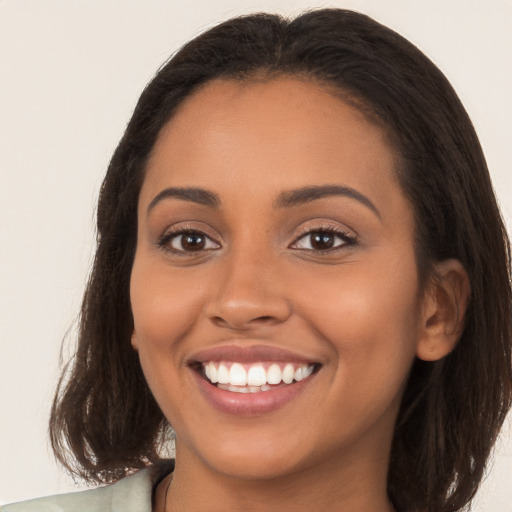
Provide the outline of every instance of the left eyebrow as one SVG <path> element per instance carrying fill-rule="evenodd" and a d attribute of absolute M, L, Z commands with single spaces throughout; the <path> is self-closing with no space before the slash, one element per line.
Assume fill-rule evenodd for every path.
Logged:
<path fill-rule="evenodd" d="M 160 202 L 165 199 L 172 198 L 180 200 L 192 202 L 211 207 L 218 207 L 220 203 L 219 196 L 215 193 L 202 188 L 192 187 L 187 187 L 183 188 L 179 187 L 171 187 L 163 190 L 155 197 L 153 199 L 148 206 L 147 211 L 148 213 Z"/>
<path fill-rule="evenodd" d="M 369 209 L 381 220 L 381 215 L 378 209 L 369 198 L 356 190 L 350 187 L 338 185 L 322 185 L 318 186 L 309 186 L 297 189 L 281 192 L 273 205 L 277 208 L 288 208 L 296 206 L 319 199 L 331 196 L 342 196 L 351 198 L 361 203 Z"/>

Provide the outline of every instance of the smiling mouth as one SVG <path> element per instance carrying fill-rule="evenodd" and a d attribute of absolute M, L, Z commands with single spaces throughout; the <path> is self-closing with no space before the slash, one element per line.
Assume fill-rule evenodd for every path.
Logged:
<path fill-rule="evenodd" d="M 259 362 L 248 364 L 226 361 L 210 361 L 201 363 L 200 371 L 205 379 L 213 385 L 220 389 L 237 393 L 256 393 L 265 392 L 280 387 L 288 386 L 310 377 L 320 366 L 314 363 L 304 364 L 289 362 L 275 362 L 271 363 Z"/>

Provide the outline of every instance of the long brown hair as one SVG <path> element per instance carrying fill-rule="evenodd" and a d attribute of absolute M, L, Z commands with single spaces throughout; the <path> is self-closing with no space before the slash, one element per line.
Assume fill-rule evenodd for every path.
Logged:
<path fill-rule="evenodd" d="M 472 125 L 460 101 L 443 74 L 417 48 L 396 33 L 362 14 L 334 8 L 308 12 L 290 21 L 276 15 L 260 14 L 236 18 L 218 25 L 188 43 L 164 65 L 143 92 L 124 135 L 112 157 L 100 194 L 97 218 L 97 252 L 82 306 L 77 352 L 64 371 L 53 403 L 50 425 L 51 442 L 57 457 L 69 470 L 90 481 L 111 482 L 138 468 L 160 461 L 161 451 L 171 429 L 148 389 L 136 354 L 129 345 L 133 327 L 129 296 L 129 283 L 136 242 L 137 202 L 147 160 L 160 130 L 183 100 L 203 84 L 218 77 L 239 80 L 286 74 L 321 82 L 350 99 L 385 128 L 402 159 L 397 173 L 404 192 L 415 208 L 417 257 L 420 274 L 426 280 L 434 262 L 456 257 L 467 270 L 473 291 L 464 331 L 456 350 L 437 363 L 415 360 L 395 429 L 388 479 L 388 494 L 398 510 L 444 512 L 460 510 L 471 500 L 481 480 L 489 455 L 512 400 L 510 251 L 508 238 L 496 203 L 483 153 Z"/>

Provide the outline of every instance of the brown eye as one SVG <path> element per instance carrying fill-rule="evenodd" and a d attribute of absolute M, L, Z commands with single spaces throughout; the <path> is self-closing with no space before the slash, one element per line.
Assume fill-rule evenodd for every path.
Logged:
<path fill-rule="evenodd" d="M 336 236 L 332 233 L 318 232 L 314 232 L 309 235 L 310 239 L 310 244 L 313 249 L 318 250 L 322 250 L 331 249 L 334 245 Z"/>
<path fill-rule="evenodd" d="M 298 238 L 291 248 L 297 249 L 322 252 L 334 251 L 348 245 L 353 245 L 355 242 L 355 237 L 344 232 L 327 229 L 316 229 L 308 232 Z"/>
<path fill-rule="evenodd" d="M 173 241 L 172 246 L 177 249 L 180 249 L 188 251 L 196 251 L 204 249 L 206 242 L 205 236 L 197 233 L 190 233 L 188 234 L 183 234 L 176 237 Z M 176 242 L 180 247 L 174 247 Z"/>
<path fill-rule="evenodd" d="M 220 245 L 204 233 L 197 231 L 182 231 L 173 233 L 167 234 L 160 243 L 161 246 L 166 247 L 171 251 L 177 253 L 185 253 L 198 252 L 220 248 Z"/>

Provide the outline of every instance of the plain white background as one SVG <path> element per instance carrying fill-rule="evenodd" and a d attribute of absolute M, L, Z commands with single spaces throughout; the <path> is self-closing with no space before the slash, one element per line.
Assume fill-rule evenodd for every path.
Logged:
<path fill-rule="evenodd" d="M 281 0 L 194 0 L 175 2 L 171 0 L 0 0 L 0 392 L 1 414 L 0 439 L 0 504 L 79 488 L 56 467 L 48 447 L 46 425 L 52 393 L 58 378 L 59 349 L 64 335 L 73 324 L 93 252 L 95 201 L 104 171 L 141 90 L 159 66 L 179 46 L 213 24 L 236 15 L 264 10 L 294 15 L 306 8 L 334 6 L 356 9 L 370 15 L 406 36 L 430 56 L 454 84 L 473 120 L 485 151 L 494 183 L 509 230 L 512 218 L 511 136 L 512 106 L 512 0 L 351 0 L 325 2 Z M 475 511 L 511 512 L 512 508 L 512 439 L 508 425 L 497 446 L 495 461 L 475 503 Z"/>

